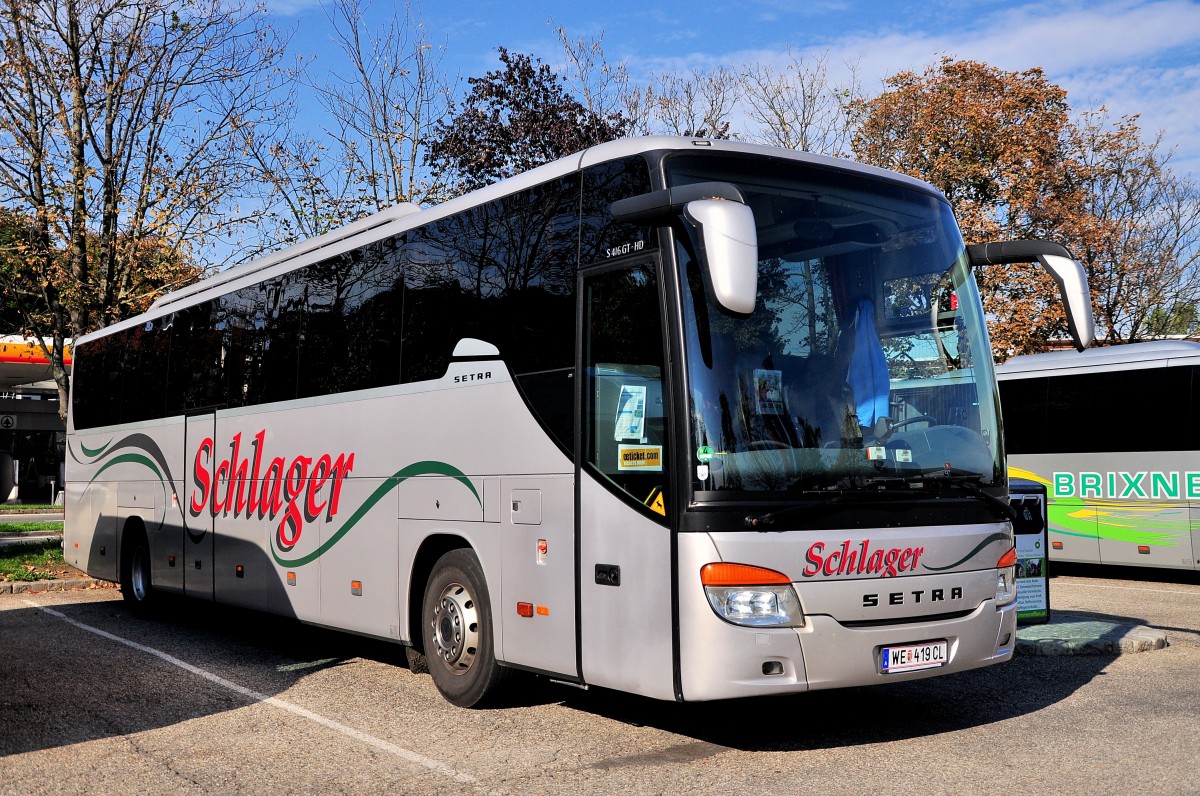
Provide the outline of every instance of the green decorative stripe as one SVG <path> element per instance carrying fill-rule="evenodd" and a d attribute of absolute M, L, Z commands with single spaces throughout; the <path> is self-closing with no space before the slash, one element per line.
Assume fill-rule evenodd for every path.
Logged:
<path fill-rule="evenodd" d="M 343 526 L 336 531 L 327 541 L 310 554 L 292 559 L 282 558 L 272 544 L 272 555 L 277 564 L 286 567 L 298 567 L 303 566 L 321 557 L 348 533 L 379 501 L 403 482 L 414 477 L 426 475 L 438 475 L 452 477 L 464 485 L 476 499 L 482 509 L 482 499 L 468 477 L 461 471 L 446 463 L 434 461 L 423 461 L 410 464 L 382 482 L 351 515 Z"/>
<path fill-rule="evenodd" d="M 167 483 L 156 462 L 147 456 L 136 452 L 130 452 L 114 456 L 102 464 L 84 488 L 81 493 L 85 493 L 100 476 L 108 469 L 119 464 L 126 463 L 140 465 L 150 470 L 159 480 L 163 496 L 163 503 L 159 527 L 165 522 L 166 506 Z"/>
<path fill-rule="evenodd" d="M 94 449 L 90 449 L 80 441 L 80 448 L 86 456 L 94 458 L 104 453 L 111 443 L 111 439 L 104 443 L 98 448 Z"/>
<path fill-rule="evenodd" d="M 151 470 L 161 483 L 164 482 L 163 476 L 156 463 L 151 459 L 143 454 L 131 452 L 115 456 L 104 463 L 96 472 L 85 487 L 85 491 L 108 469 L 118 464 L 125 463 L 141 464 Z"/>
<path fill-rule="evenodd" d="M 935 567 L 927 564 L 922 564 L 924 569 L 937 572 L 949 570 L 959 566 L 967 561 L 976 555 L 988 546 L 997 541 L 1008 541 L 1012 538 L 1006 533 L 998 532 L 987 537 L 978 544 L 974 549 L 961 559 L 948 565 Z"/>

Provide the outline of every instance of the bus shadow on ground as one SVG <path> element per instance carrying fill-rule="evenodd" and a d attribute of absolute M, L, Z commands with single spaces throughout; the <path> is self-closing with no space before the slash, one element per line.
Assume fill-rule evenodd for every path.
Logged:
<path fill-rule="evenodd" d="M 781 697 L 763 697 L 705 703 L 666 703 L 597 689 L 565 696 L 564 706 L 638 726 L 648 726 L 721 747 L 760 752 L 805 751 L 875 744 L 971 729 L 1030 714 L 1063 701 L 1100 674 L 1113 659 L 1111 653 L 1052 657 L 1020 654 L 1007 663 L 951 675 L 865 687 L 817 691 Z M 1107 621 L 1137 625 L 1138 620 L 1121 617 L 1102 617 Z M 621 765 L 620 761 L 607 761 L 605 766 Z"/>
<path fill-rule="evenodd" d="M 552 704 L 633 725 L 652 727 L 697 741 L 680 745 L 672 753 L 680 763 L 721 753 L 721 747 L 750 751 L 802 751 L 880 743 L 973 728 L 1032 713 L 1061 701 L 1094 679 L 1112 659 L 1111 655 L 1043 657 L 1019 654 L 1011 662 L 970 672 L 870 687 L 820 691 L 790 696 L 678 704 L 593 688 L 587 692 L 523 674 L 496 708 L 510 710 Z M 152 657 L 118 644 L 63 643 L 64 636 L 80 631 L 34 607 L 0 611 L 0 636 L 5 640 L 0 687 L 0 756 L 51 748 L 159 728 L 242 708 L 254 700 L 197 680 L 185 688 Z M 53 609 L 77 621 L 203 667 L 264 696 L 278 696 L 309 674 L 362 658 L 405 668 L 405 649 L 400 645 L 311 626 L 245 609 L 170 597 L 157 613 L 138 617 L 120 600 L 59 605 Z M 1126 625 L 1143 623 L 1135 618 L 1094 615 L 1096 619 Z M 642 764 L 632 757 L 603 761 L 605 768 Z"/>
<path fill-rule="evenodd" d="M 0 610 L 0 757 L 141 732 L 236 710 L 255 703 L 257 698 L 241 695 L 182 671 L 142 650 L 100 638 L 36 607 Z M 402 646 L 309 626 L 293 620 L 246 610 L 169 597 L 151 614 L 135 614 L 120 600 L 47 606 L 72 620 L 201 668 L 262 696 L 277 697 L 309 674 L 342 665 L 352 658 L 365 657 L 402 667 L 406 663 Z"/>

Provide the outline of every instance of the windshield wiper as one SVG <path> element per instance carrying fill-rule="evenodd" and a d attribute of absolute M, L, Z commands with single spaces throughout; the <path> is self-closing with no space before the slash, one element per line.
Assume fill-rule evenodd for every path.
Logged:
<path fill-rule="evenodd" d="M 863 500 L 890 500 L 901 496 L 918 499 L 927 494 L 910 488 L 916 485 L 939 488 L 954 487 L 998 510 L 1008 520 L 1014 522 L 1018 519 L 1016 511 L 1007 501 L 984 490 L 980 484 L 983 475 L 938 471 L 912 475 L 880 475 L 843 481 L 832 494 L 816 493 L 820 498 L 763 514 L 745 516 L 744 523 L 747 528 L 764 532 L 770 530 L 778 518 L 797 512 L 814 510 L 839 503 Z"/>
<path fill-rule="evenodd" d="M 817 494 L 819 498 L 794 505 L 757 515 L 751 514 L 744 518 L 745 528 L 761 531 L 769 531 L 776 519 L 793 513 L 818 509 L 839 503 L 860 502 L 865 498 L 886 500 L 901 496 L 919 497 L 919 494 L 886 489 L 844 488 L 838 487 L 828 493 L 805 493 L 809 495 Z"/>

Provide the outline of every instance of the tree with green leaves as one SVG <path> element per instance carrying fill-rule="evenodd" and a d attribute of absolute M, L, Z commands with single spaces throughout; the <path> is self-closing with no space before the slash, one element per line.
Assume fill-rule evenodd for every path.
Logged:
<path fill-rule="evenodd" d="M 190 260 L 194 248 L 223 234 L 240 218 L 220 211 L 240 197 L 248 170 L 243 146 L 246 129 L 273 113 L 274 68 L 282 49 L 259 8 L 213 0 L 138 0 L 4 0 L 0 8 L 0 203 L 21 220 L 23 232 L 5 254 L 12 269 L 0 269 L 1 291 L 18 293 L 24 331 L 44 341 L 65 414 L 68 379 L 62 364 L 63 341 L 137 313 L 164 290 L 196 278 L 200 270 Z"/>

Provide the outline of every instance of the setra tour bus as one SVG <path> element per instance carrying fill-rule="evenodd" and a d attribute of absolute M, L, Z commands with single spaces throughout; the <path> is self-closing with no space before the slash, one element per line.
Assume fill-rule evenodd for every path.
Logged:
<path fill-rule="evenodd" d="M 600 145 L 435 207 L 400 206 L 164 296 L 143 314 L 77 340 L 68 429 L 66 552 L 70 563 L 120 585 L 133 606 L 149 606 L 164 592 L 242 606 L 397 642 L 454 705 L 476 706 L 515 670 L 667 700 L 708 700 L 897 681 L 965 670 L 1009 659 L 1015 646 L 1014 553 L 996 383 L 972 264 L 1038 261 L 1055 273 L 1085 346 L 1092 322 L 1082 270 L 1057 244 L 1021 241 L 965 248 L 945 198 L 922 181 L 841 160 L 732 142 L 648 137 Z"/>
<path fill-rule="evenodd" d="M 1049 555 L 1052 561 L 1190 569 L 1200 569 L 1200 525 L 1194 518 L 1200 509 L 1200 418 L 1193 410 L 1200 398 L 1200 342 L 1157 341 L 1095 348 L 1081 353 L 1064 351 L 1013 357 L 997 368 L 1003 404 L 1010 476 L 1039 481 L 1047 487 Z M 1147 397 L 1154 396 L 1156 411 L 1146 409 Z M 1175 408 L 1168 421 L 1162 414 Z"/>

